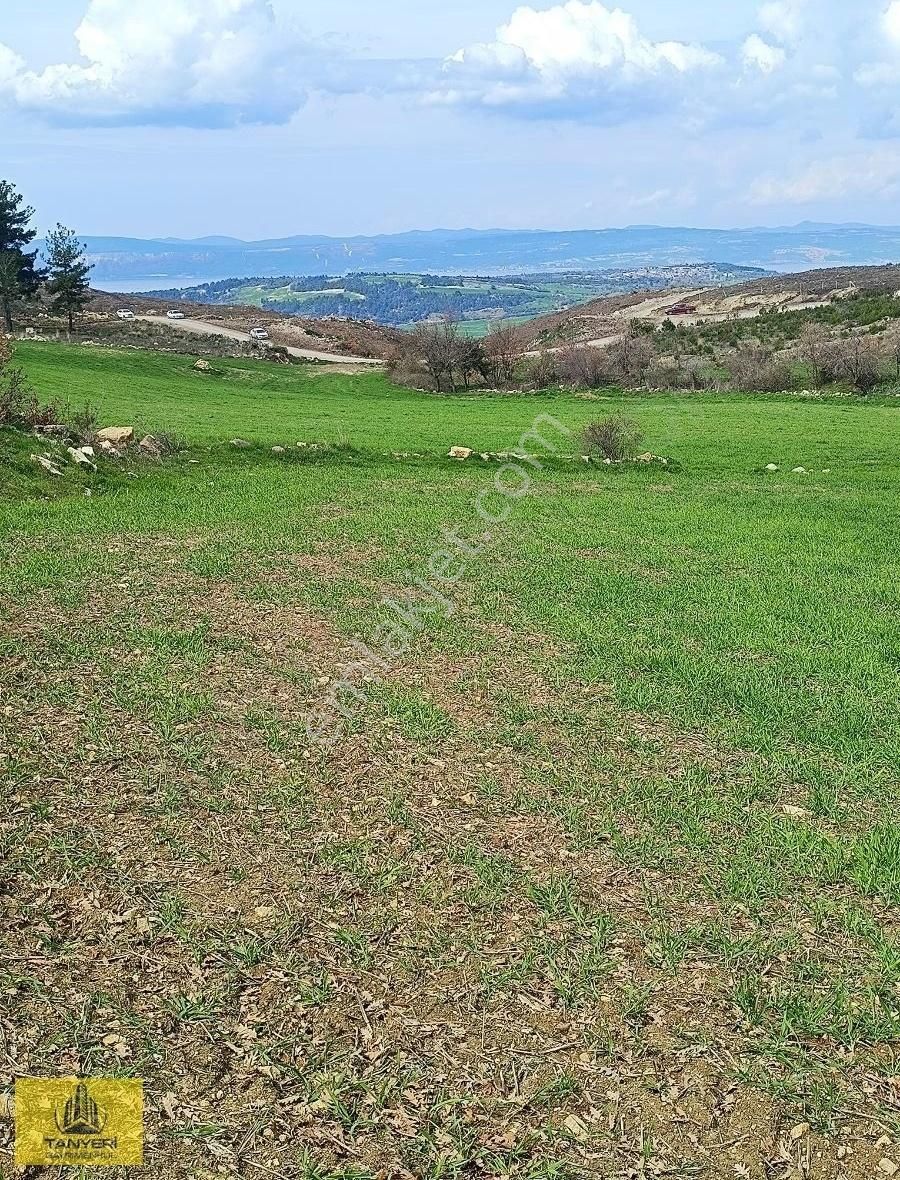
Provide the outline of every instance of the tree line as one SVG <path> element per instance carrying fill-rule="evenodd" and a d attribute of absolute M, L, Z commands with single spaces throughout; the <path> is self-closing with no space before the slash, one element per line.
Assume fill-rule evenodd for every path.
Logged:
<path fill-rule="evenodd" d="M 37 249 L 30 249 L 38 233 L 32 225 L 35 212 L 10 181 L 0 180 L 0 306 L 7 333 L 15 330 L 15 317 L 25 305 L 44 296 L 53 314 L 67 317 L 69 330 L 73 330 L 75 317 L 90 300 L 89 275 L 91 268 L 86 260 L 85 249 L 74 231 L 59 223 L 45 238 L 43 265 Z"/>
<path fill-rule="evenodd" d="M 481 340 L 466 336 L 450 318 L 440 323 L 421 325 L 403 335 L 388 360 L 388 372 L 396 383 L 446 394 L 474 387 L 541 390 L 558 385 L 584 390 L 602 388 L 723 390 L 769 392 L 787 391 L 812 382 L 817 389 L 841 383 L 861 393 L 869 393 L 886 380 L 900 381 L 900 333 L 883 339 L 862 328 L 832 335 L 822 323 L 807 323 L 790 349 L 777 350 L 755 338 L 742 339 L 736 347 L 697 353 L 693 340 L 667 320 L 659 331 L 646 321 L 635 320 L 607 346 L 573 344 L 531 353 L 524 351 L 524 333 L 508 324 L 499 323 Z"/>

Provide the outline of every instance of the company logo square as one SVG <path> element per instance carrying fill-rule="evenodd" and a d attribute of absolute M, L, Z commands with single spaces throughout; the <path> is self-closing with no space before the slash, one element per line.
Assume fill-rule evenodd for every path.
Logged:
<path fill-rule="evenodd" d="M 17 1165 L 81 1165 L 86 1166 L 141 1165 L 143 1161 L 143 1081 L 138 1079 L 80 1078 L 28 1078 L 16 1080 L 15 1089 L 15 1161 Z"/>

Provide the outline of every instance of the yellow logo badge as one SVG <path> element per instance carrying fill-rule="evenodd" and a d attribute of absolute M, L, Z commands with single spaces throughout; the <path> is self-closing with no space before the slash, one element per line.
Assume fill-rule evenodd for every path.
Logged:
<path fill-rule="evenodd" d="M 141 1165 L 143 1161 L 143 1081 L 136 1079 L 29 1078 L 17 1080 L 15 1088 L 15 1163 L 21 1166 L 30 1165 Z"/>

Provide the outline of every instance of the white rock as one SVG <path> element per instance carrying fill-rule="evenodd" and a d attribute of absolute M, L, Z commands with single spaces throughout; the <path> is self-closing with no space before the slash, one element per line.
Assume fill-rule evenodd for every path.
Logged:
<path fill-rule="evenodd" d="M 450 458 L 460 460 L 466 460 L 470 458 L 473 453 L 473 450 L 469 448 L 459 446 L 455 446 L 450 449 L 448 456 Z"/>
<path fill-rule="evenodd" d="M 778 472 L 779 468 L 777 464 L 771 463 L 767 465 L 766 470 L 768 472 Z"/>
<path fill-rule="evenodd" d="M 806 469 L 802 466 L 798 466 L 793 469 L 793 474 L 803 474 L 807 473 Z"/>
<path fill-rule="evenodd" d="M 284 454 L 286 449 L 282 446 L 272 446 L 271 450 L 273 454 Z"/>
<path fill-rule="evenodd" d="M 36 463 L 49 473 L 58 476 L 62 475 L 61 470 L 56 466 L 52 462 L 48 457 L 32 454 L 30 457 L 32 461 Z"/>
<path fill-rule="evenodd" d="M 84 448 L 77 448 L 69 446 L 66 450 L 73 462 L 79 465 L 86 466 L 96 471 L 96 465 L 91 458 L 86 452 Z M 94 451 L 91 450 L 91 456 Z"/>
<path fill-rule="evenodd" d="M 231 440 L 231 445 L 236 448 L 243 449 L 249 448 L 252 444 L 246 440 L 240 438 L 236 438 Z"/>
<path fill-rule="evenodd" d="M 793 818 L 802 818 L 810 816 L 812 814 L 810 810 L 796 805 L 786 804 L 782 804 L 782 810 L 784 814 Z"/>

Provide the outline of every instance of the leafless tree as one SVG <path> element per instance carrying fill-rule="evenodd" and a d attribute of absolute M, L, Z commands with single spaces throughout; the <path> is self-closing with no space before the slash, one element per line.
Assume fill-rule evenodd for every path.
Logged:
<path fill-rule="evenodd" d="M 656 389 L 702 389 L 710 387 L 711 382 L 701 357 L 687 357 L 678 353 L 669 356 L 657 358 L 649 368 L 646 379 L 648 387 Z"/>
<path fill-rule="evenodd" d="M 811 366 L 816 386 L 822 386 L 836 379 L 837 371 L 835 343 L 823 326 L 816 323 L 809 323 L 803 329 L 800 336 L 798 351 L 800 357 Z"/>
<path fill-rule="evenodd" d="M 877 343 L 871 335 L 860 335 L 845 336 L 839 343 L 838 361 L 841 374 L 862 392 L 866 392 L 874 387 L 880 379 L 881 357 Z"/>
<path fill-rule="evenodd" d="M 489 366 L 491 381 L 501 387 L 512 383 L 515 372 L 515 367 L 519 351 L 516 331 L 512 325 L 496 322 L 484 340 L 484 350 Z"/>
<path fill-rule="evenodd" d="M 544 351 L 530 361 L 528 369 L 528 383 L 532 389 L 539 390 L 544 389 L 556 384 L 560 379 L 557 355 L 551 352 Z"/>
<path fill-rule="evenodd" d="M 490 379 L 490 365 L 483 345 L 480 340 L 460 335 L 457 340 L 454 359 L 455 369 L 459 374 L 467 391 L 475 378 L 480 378 L 484 383 Z"/>
<path fill-rule="evenodd" d="M 459 332 L 457 324 L 452 319 L 448 318 L 436 323 L 419 324 L 410 334 L 410 347 L 420 359 L 431 380 L 436 391 L 454 392 L 456 386 L 455 375 L 458 367 L 459 353 Z"/>
<path fill-rule="evenodd" d="M 739 390 L 776 392 L 790 387 L 792 380 L 791 374 L 786 364 L 778 359 L 771 349 L 757 342 L 750 341 L 737 348 L 727 362 L 732 388 Z"/>
<path fill-rule="evenodd" d="M 557 354 L 557 366 L 560 380 L 573 388 L 590 389 L 603 387 L 614 383 L 615 378 L 611 372 L 605 350 L 597 347 L 571 345 Z"/>
<path fill-rule="evenodd" d="M 610 382 L 627 387 L 641 386 L 646 384 L 649 371 L 656 357 L 656 349 L 650 337 L 644 332 L 634 333 L 630 331 L 604 349 L 607 371 Z"/>

